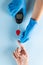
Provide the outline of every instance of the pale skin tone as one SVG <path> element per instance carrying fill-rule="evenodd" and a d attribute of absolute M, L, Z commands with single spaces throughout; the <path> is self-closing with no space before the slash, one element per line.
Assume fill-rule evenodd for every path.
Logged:
<path fill-rule="evenodd" d="M 16 60 L 18 65 L 28 65 L 28 56 L 26 51 L 22 45 L 21 46 L 20 42 L 18 42 L 20 47 L 21 48 L 17 48 L 15 52 L 14 51 L 13 55 Z M 41 12 L 43 8 L 43 0 L 36 0 L 33 11 L 32 18 L 38 21 L 39 17 L 40 19 Z"/>
<path fill-rule="evenodd" d="M 43 9 L 43 0 L 36 0 L 35 3 L 33 11 L 32 18 L 38 21 L 40 19 L 41 13 Z"/>

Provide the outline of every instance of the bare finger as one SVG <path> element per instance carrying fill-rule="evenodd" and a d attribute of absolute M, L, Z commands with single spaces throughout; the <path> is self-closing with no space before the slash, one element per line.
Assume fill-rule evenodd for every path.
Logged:
<path fill-rule="evenodd" d="M 27 55 L 27 53 L 25 49 L 22 44 L 18 41 L 18 43 L 21 48 L 21 49 L 20 53 L 26 55 Z"/>

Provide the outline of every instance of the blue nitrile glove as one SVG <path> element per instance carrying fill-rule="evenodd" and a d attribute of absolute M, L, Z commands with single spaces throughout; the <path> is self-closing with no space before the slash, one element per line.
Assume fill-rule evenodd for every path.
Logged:
<path fill-rule="evenodd" d="M 37 22 L 36 21 L 36 20 L 31 18 L 29 23 L 25 31 L 23 32 L 19 41 L 22 43 L 26 42 L 29 38 L 28 39 L 28 35 L 34 27 Z"/>
<path fill-rule="evenodd" d="M 26 12 L 26 7 L 25 0 L 13 0 L 8 6 L 9 8 L 9 12 L 10 10 L 11 15 L 15 16 L 18 12 L 22 10 L 22 11 L 25 16 Z"/>

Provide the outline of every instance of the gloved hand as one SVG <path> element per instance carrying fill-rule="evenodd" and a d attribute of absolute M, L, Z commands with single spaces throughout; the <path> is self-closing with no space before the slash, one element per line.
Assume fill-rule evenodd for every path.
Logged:
<path fill-rule="evenodd" d="M 22 34 L 19 41 L 22 43 L 26 42 L 29 38 L 28 37 L 29 34 L 34 27 L 37 22 L 36 21 L 36 20 L 31 18 L 29 23 L 26 29 Z"/>
<path fill-rule="evenodd" d="M 23 0 L 13 0 L 8 6 L 9 10 L 11 14 L 11 15 L 15 16 L 22 8 L 24 10 L 22 11 L 25 15 L 25 10 L 26 12 L 25 7 L 25 1 Z"/>

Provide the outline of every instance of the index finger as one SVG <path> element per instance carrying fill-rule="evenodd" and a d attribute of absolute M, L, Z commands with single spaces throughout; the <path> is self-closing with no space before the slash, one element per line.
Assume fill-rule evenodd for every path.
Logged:
<path fill-rule="evenodd" d="M 18 43 L 21 49 L 24 49 L 23 45 L 21 44 L 19 40 L 18 39 Z"/>
<path fill-rule="evenodd" d="M 21 52 L 22 50 L 24 54 L 27 55 L 27 53 L 25 49 L 22 44 L 18 41 L 19 46 L 21 47 Z"/>

